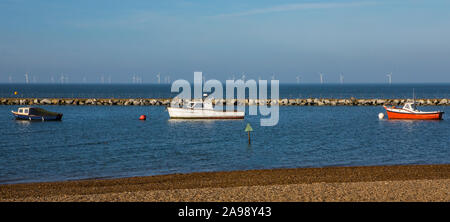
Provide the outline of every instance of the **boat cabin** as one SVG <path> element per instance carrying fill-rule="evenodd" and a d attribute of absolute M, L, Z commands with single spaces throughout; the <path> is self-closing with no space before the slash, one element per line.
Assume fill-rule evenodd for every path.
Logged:
<path fill-rule="evenodd" d="M 189 109 L 213 109 L 212 104 L 211 102 L 189 102 L 186 107 Z"/>
<path fill-rule="evenodd" d="M 21 115 L 41 115 L 43 110 L 39 108 L 29 107 L 23 107 L 19 108 L 17 113 Z"/>
<path fill-rule="evenodd" d="M 403 107 L 403 109 L 412 111 L 416 111 L 416 109 L 417 111 L 416 106 L 414 102 L 407 102 Z"/>
<path fill-rule="evenodd" d="M 28 115 L 30 111 L 30 108 L 19 108 L 18 111 L 19 114 Z"/>

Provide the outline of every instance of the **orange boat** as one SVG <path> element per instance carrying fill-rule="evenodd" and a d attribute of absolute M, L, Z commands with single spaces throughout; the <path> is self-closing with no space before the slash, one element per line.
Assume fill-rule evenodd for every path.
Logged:
<path fill-rule="evenodd" d="M 417 110 L 414 102 L 408 102 L 402 107 L 404 108 L 389 107 L 384 106 L 388 116 L 388 119 L 406 119 L 425 120 L 438 120 L 442 119 L 444 112 L 440 111 L 434 111 L 426 112 Z"/>

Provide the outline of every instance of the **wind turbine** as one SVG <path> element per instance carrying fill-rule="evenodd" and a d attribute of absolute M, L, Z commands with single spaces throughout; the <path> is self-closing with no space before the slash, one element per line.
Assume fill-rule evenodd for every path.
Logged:
<path fill-rule="evenodd" d="M 323 84 L 324 83 L 323 79 L 323 75 L 320 71 L 319 76 L 320 74 L 320 83 Z"/>
<path fill-rule="evenodd" d="M 392 72 L 391 72 L 385 76 L 389 77 L 388 78 L 388 81 L 390 85 L 392 82 Z"/>
<path fill-rule="evenodd" d="M 158 80 L 158 84 L 160 84 L 161 77 L 159 72 L 156 76 Z"/>
<path fill-rule="evenodd" d="M 272 75 L 272 80 L 275 80 L 275 74 Z"/>
<path fill-rule="evenodd" d="M 344 82 L 344 76 L 341 72 L 340 77 L 340 83 L 343 84 Z"/>
<path fill-rule="evenodd" d="M 242 76 L 242 80 L 245 82 L 246 75 L 243 73 Z"/>
<path fill-rule="evenodd" d="M 27 72 L 25 75 L 25 81 L 27 85 L 29 82 L 29 76 Z"/>
<path fill-rule="evenodd" d="M 12 76 L 10 74 L 8 78 L 9 83 L 12 83 Z"/>
<path fill-rule="evenodd" d="M 296 76 L 297 84 L 300 84 L 301 77 L 300 76 Z"/>

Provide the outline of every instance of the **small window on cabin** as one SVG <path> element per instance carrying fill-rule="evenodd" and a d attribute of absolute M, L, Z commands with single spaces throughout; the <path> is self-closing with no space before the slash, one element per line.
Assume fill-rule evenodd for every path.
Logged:
<path fill-rule="evenodd" d="M 19 113 L 23 113 L 23 109 L 19 109 Z"/>
<path fill-rule="evenodd" d="M 28 109 L 24 109 L 24 113 L 27 114 L 28 113 Z"/>

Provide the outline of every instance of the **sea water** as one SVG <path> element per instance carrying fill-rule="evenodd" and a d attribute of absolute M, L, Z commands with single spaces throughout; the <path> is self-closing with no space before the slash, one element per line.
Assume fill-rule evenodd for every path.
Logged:
<path fill-rule="evenodd" d="M 97 178 L 112 178 L 181 173 L 260 169 L 310 167 L 421 164 L 437 164 L 450 163 L 450 122 L 447 116 L 450 112 L 450 106 L 434 106 L 420 107 L 424 110 L 445 110 L 444 120 L 437 121 L 378 120 L 378 113 L 385 112 L 381 106 L 280 106 L 280 122 L 274 127 L 263 127 L 259 125 L 260 116 L 246 116 L 244 120 L 170 120 L 164 106 L 42 106 L 46 109 L 64 114 L 62 122 L 34 122 L 14 120 L 10 110 L 17 110 L 18 106 L 0 105 L 0 183 L 18 183 L 44 181 L 55 181 Z M 252 125 L 251 145 L 248 145 L 248 136 L 244 130 L 248 122 Z M 147 115 L 147 121 L 137 120 L 141 114 Z"/>
<path fill-rule="evenodd" d="M 0 97 L 37 98 L 172 98 L 178 94 L 171 92 L 171 85 L 167 84 L 0 84 Z M 280 98 L 348 98 L 352 97 L 359 98 L 381 98 L 385 99 L 396 98 L 412 98 L 414 89 L 416 98 L 425 98 L 429 99 L 436 98 L 450 98 L 450 84 L 446 83 L 440 84 L 337 84 L 280 84 L 279 93 Z M 270 87 L 268 87 L 268 94 L 270 98 Z M 14 95 L 15 91 L 19 95 Z"/>

